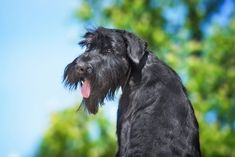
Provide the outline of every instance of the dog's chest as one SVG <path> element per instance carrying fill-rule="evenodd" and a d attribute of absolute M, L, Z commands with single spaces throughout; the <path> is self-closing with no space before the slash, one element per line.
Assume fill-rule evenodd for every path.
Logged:
<path fill-rule="evenodd" d="M 135 93 L 132 91 L 133 92 L 128 91 L 127 93 L 125 91 L 122 95 L 119 102 L 118 114 L 117 121 L 117 133 L 118 137 L 120 146 L 121 144 L 120 152 L 122 153 L 126 153 L 130 144 L 131 125 L 133 120 L 133 115 L 135 111 L 135 104 L 133 100 L 134 98 Z M 130 94 L 127 94 L 128 92 Z"/>

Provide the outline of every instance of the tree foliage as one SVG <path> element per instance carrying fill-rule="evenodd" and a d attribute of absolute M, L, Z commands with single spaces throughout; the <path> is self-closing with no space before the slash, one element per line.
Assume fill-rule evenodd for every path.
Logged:
<path fill-rule="evenodd" d="M 92 116 L 80 109 L 79 112 L 76 112 L 76 108 L 71 108 L 60 112 L 57 112 L 52 115 L 49 129 L 46 132 L 41 142 L 40 147 L 36 156 L 39 157 L 110 157 L 115 155 L 116 149 L 116 142 L 114 125 L 110 124 L 110 121 L 107 120 L 101 112 L 96 116 Z"/>
<path fill-rule="evenodd" d="M 161 0 L 157 1 L 151 0 L 115 0 L 111 1 L 87 0 L 83 0 L 80 6 L 75 12 L 76 18 L 87 26 L 92 25 L 99 26 L 97 25 L 109 26 L 129 30 L 136 33 L 149 43 L 149 48 L 158 56 L 174 68 L 181 77 L 188 90 L 200 127 L 200 138 L 202 153 L 204 157 L 230 157 L 235 156 L 235 15 L 235 10 L 230 8 L 231 11 L 229 15 L 223 17 L 224 8 L 229 10 L 228 4 L 235 6 L 235 2 L 230 0 L 178 0 L 174 1 L 166 0 Z M 67 137 L 72 141 L 79 140 L 86 141 L 84 137 L 78 136 L 76 138 L 72 137 Z M 90 149 L 96 149 L 97 145 L 93 145 L 89 147 L 81 152 L 90 152 Z M 99 140 L 109 141 L 111 136 Z M 219 18 L 224 18 L 224 23 L 218 22 Z M 63 147 L 65 152 L 69 153 L 69 149 Z M 108 125 L 102 125 L 107 130 Z M 53 138 L 46 135 L 47 139 Z M 66 142 L 64 138 L 61 143 Z M 48 147 L 49 143 L 44 146 Z"/>

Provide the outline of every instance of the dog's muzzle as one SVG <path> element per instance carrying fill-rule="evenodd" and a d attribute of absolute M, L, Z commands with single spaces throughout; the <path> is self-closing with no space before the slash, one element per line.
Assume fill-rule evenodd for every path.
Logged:
<path fill-rule="evenodd" d="M 76 72 L 81 76 L 82 76 L 86 77 L 84 76 L 88 75 L 92 73 L 92 68 L 93 70 L 92 66 L 82 62 L 78 62 L 80 63 L 76 63 L 75 68 Z"/>
<path fill-rule="evenodd" d="M 73 66 L 75 66 L 75 70 L 76 72 L 80 77 L 81 93 L 84 99 L 85 98 L 89 98 L 91 92 L 91 88 L 90 81 L 88 78 L 88 76 L 92 73 L 93 69 L 92 66 L 84 62 L 80 61 L 79 62 L 75 62 L 77 63 Z"/>

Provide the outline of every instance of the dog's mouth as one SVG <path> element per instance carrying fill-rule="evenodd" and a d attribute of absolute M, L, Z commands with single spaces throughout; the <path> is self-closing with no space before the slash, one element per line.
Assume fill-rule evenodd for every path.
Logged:
<path fill-rule="evenodd" d="M 81 79 L 80 83 L 81 87 L 81 93 L 84 99 L 85 98 L 89 98 L 90 97 L 91 89 L 91 85 L 89 80 L 85 78 L 86 79 Z"/>

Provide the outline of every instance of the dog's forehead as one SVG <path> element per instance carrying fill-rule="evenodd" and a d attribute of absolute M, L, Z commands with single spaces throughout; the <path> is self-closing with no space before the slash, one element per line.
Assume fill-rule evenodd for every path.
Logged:
<path fill-rule="evenodd" d="M 102 28 L 102 29 L 100 28 L 95 31 L 93 32 L 87 32 L 85 35 L 86 40 L 91 42 L 103 40 L 117 40 L 119 37 L 119 41 L 121 38 L 120 33 L 117 32 L 117 31 L 110 29 Z"/>
<path fill-rule="evenodd" d="M 83 46 L 89 44 L 101 45 L 105 44 L 105 45 L 109 44 L 113 46 L 114 46 L 115 43 L 116 47 L 118 44 L 122 44 L 123 40 L 123 38 L 120 32 L 121 31 L 119 31 L 115 29 L 99 28 L 98 29 L 91 31 L 86 32 L 84 36 L 84 40 L 82 40 L 79 44 Z"/>

